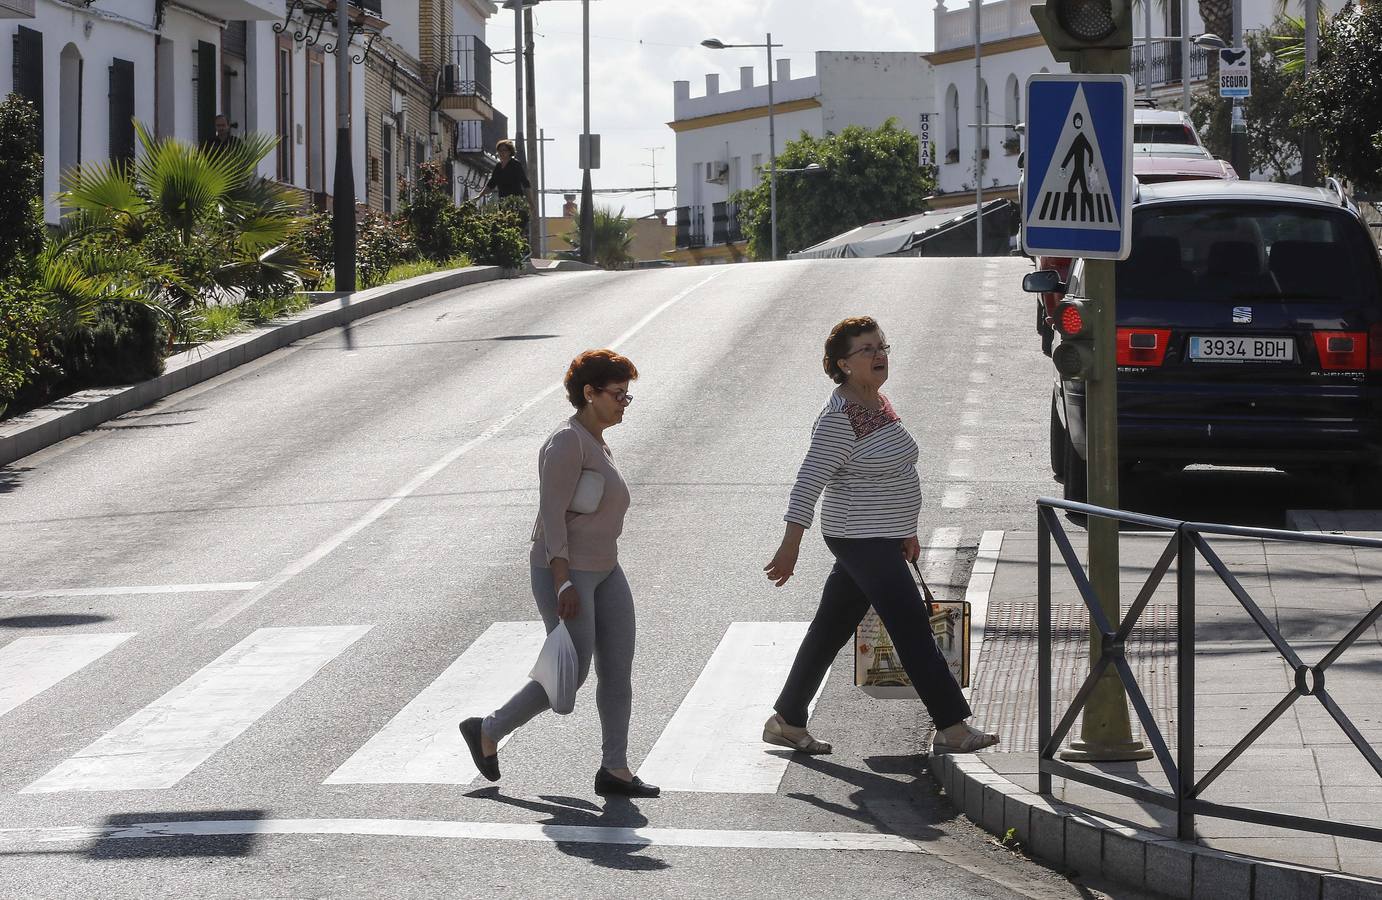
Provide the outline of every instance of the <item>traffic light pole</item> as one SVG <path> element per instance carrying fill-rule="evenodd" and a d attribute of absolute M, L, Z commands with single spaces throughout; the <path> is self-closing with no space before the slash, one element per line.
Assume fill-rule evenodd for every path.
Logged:
<path fill-rule="evenodd" d="M 1093 317 L 1093 371 L 1087 382 L 1085 398 L 1087 483 L 1088 503 L 1111 509 L 1118 509 L 1118 444 L 1115 261 L 1103 259 L 1087 259 L 1084 264 L 1084 281 Z M 1084 706 L 1080 737 L 1059 755 L 1072 761 L 1121 761 L 1149 759 L 1153 752 L 1132 736 L 1126 694 L 1113 666 L 1107 669 Z M 1119 522 L 1091 516 L 1087 522 L 1089 579 L 1106 619 L 1115 625 L 1122 620 L 1119 569 Z M 1072 65 L 1072 71 L 1082 74 L 1130 74 L 1130 50 L 1086 50 Z M 1102 636 L 1090 625 L 1090 665 L 1102 656 Z"/>

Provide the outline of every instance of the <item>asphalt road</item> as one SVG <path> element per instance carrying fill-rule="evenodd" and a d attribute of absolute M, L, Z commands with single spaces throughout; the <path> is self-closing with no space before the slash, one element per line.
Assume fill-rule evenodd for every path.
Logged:
<path fill-rule="evenodd" d="M 433 764 L 388 782 L 339 774 L 403 712 L 439 703 L 531 657 L 500 623 L 534 621 L 525 557 L 536 504 L 535 454 L 541 441 L 571 410 L 556 386 L 573 354 L 614 344 L 641 368 L 625 424 L 607 435 L 635 498 L 620 547 L 640 615 L 631 752 L 635 769 L 664 735 L 736 623 L 807 621 L 830 561 L 816 534 L 808 538 L 797 578 L 778 591 L 760 573 L 780 537 L 786 495 L 829 384 L 818 362 L 829 325 L 849 314 L 877 316 L 894 348 L 888 394 L 922 447 L 922 537 L 940 593 L 958 595 L 983 531 L 1033 527 L 1032 498 L 1057 491 L 1045 462 L 1050 369 L 1031 331 L 1031 300 L 1017 290 L 1024 260 L 850 260 L 530 277 L 439 295 L 299 344 L 0 470 L 0 676 L 0 845 L 0 897 L 536 897 L 540 896 L 1077 897 L 1088 890 L 995 846 L 950 810 L 919 769 L 929 734 L 918 702 L 870 700 L 853 688 L 848 657 L 838 660 L 816 707 L 812 730 L 838 748 L 826 759 L 782 761 L 769 788 L 669 791 L 659 800 L 605 803 L 590 790 L 600 739 L 589 688 L 570 717 L 544 716 L 513 737 L 500 754 L 505 776 L 496 788 L 460 774 L 468 763 L 454 731 L 423 739 Z M 448 668 L 478 644 L 492 652 L 474 675 Z M 743 684 L 744 703 L 776 691 L 768 676 Z M 1161 489 L 1197 497 L 1198 472 Z M 1244 518 L 1271 518 L 1260 497 L 1244 506 Z M 66 658 L 71 672 L 44 672 Z"/>

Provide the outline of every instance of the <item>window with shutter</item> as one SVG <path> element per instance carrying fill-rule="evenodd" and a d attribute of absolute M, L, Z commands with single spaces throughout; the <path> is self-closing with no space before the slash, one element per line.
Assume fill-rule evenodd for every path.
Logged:
<path fill-rule="evenodd" d="M 216 45 L 199 40 L 195 51 L 196 113 L 196 137 L 199 145 L 210 141 L 214 133 L 214 118 L 217 113 L 217 76 Z"/>
<path fill-rule="evenodd" d="M 13 91 L 34 104 L 39 116 L 39 129 L 42 134 L 43 116 L 44 84 L 42 50 L 42 33 L 19 25 L 13 39 Z"/>
<path fill-rule="evenodd" d="M 115 58 L 109 68 L 109 157 L 114 162 L 133 162 L 135 155 L 134 100 L 134 62 Z"/>

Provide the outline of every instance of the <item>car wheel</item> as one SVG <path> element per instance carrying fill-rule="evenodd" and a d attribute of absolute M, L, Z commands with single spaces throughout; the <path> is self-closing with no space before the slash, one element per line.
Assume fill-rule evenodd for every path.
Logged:
<path fill-rule="evenodd" d="M 1067 438 L 1058 414 L 1057 401 L 1054 394 L 1051 399 L 1049 444 L 1050 464 L 1053 476 L 1057 482 L 1063 481 L 1065 474 L 1065 461 Z"/>
<path fill-rule="evenodd" d="M 1065 458 L 1064 499 L 1075 502 L 1087 502 L 1087 465 L 1067 436 L 1065 442 Z"/>

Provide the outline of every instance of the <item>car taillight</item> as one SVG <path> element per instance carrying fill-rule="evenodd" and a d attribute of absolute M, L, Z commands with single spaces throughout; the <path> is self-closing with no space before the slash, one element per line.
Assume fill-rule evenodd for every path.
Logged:
<path fill-rule="evenodd" d="M 1132 328 L 1118 328 L 1117 333 L 1117 345 L 1116 364 L 1121 367 L 1158 367 L 1163 364 L 1171 333 L 1170 329 Z"/>
<path fill-rule="evenodd" d="M 1335 370 L 1360 371 L 1368 367 L 1370 357 L 1368 346 L 1368 334 L 1361 332 L 1317 331 L 1313 334 L 1322 370 Z"/>

